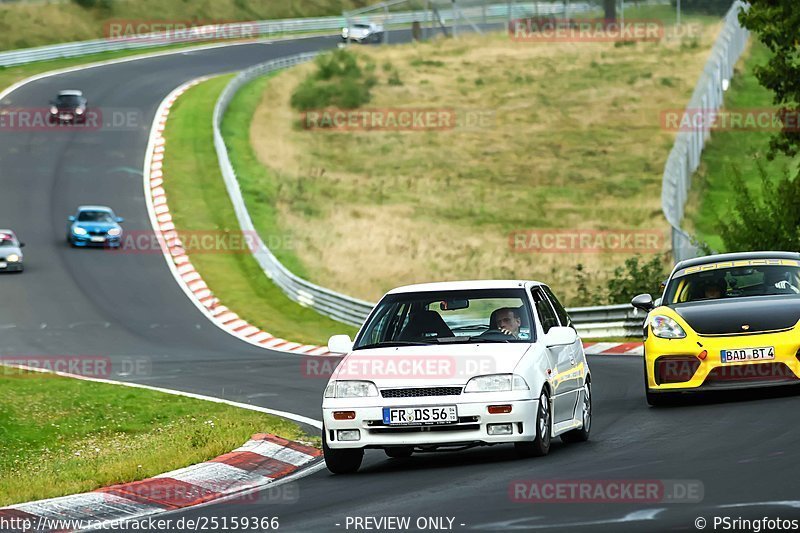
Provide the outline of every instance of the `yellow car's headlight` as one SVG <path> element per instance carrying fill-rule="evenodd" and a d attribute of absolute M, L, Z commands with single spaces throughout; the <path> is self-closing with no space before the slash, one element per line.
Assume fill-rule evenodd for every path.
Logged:
<path fill-rule="evenodd" d="M 656 315 L 651 320 L 651 327 L 654 335 L 660 338 L 671 339 L 686 338 L 686 333 L 684 330 L 676 321 L 669 317 L 661 315 Z"/>

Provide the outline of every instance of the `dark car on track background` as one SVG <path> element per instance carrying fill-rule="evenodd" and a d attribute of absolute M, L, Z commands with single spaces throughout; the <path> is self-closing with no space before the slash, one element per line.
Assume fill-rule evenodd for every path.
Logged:
<path fill-rule="evenodd" d="M 50 107 L 49 111 L 50 121 L 54 123 L 83 123 L 86 121 L 87 101 L 82 92 L 78 90 L 64 90 L 59 92 L 55 99 L 50 102 Z"/>
<path fill-rule="evenodd" d="M 79 207 L 75 215 L 69 217 L 69 224 L 67 230 L 67 242 L 74 247 L 82 247 L 93 246 L 119 248 L 123 231 L 120 224 L 124 219 L 116 216 L 111 208 L 104 206 L 96 206 L 88 205 Z"/>

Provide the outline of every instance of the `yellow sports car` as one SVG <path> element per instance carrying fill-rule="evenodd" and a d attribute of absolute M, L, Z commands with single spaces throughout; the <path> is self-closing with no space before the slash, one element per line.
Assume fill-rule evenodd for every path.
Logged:
<path fill-rule="evenodd" d="M 785 252 L 753 252 L 716 255 L 679 262 L 667 281 L 662 298 L 654 302 L 650 295 L 643 294 L 633 298 L 632 305 L 648 313 L 644 328 L 644 372 L 646 397 L 650 405 L 666 404 L 679 393 L 690 391 L 783 385 L 800 383 L 800 363 L 797 358 L 800 344 L 800 254 Z"/>

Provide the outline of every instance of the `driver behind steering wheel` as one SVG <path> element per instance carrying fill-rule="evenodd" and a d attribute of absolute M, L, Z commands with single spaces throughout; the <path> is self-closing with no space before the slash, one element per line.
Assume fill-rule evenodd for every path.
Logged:
<path fill-rule="evenodd" d="M 490 320 L 490 329 L 497 330 L 507 335 L 519 338 L 519 332 L 521 324 L 521 318 L 518 308 L 506 307 L 495 310 L 491 315 Z"/>

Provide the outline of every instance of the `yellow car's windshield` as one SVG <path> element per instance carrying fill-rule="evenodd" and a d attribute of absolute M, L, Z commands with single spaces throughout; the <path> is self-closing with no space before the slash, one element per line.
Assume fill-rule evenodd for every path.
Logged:
<path fill-rule="evenodd" d="M 800 296 L 800 265 L 798 261 L 790 260 L 762 260 L 754 261 L 715 263 L 682 269 L 674 274 L 665 290 L 664 303 L 668 305 L 705 300 L 712 300 L 741 297 L 779 295 L 793 295 Z"/>

